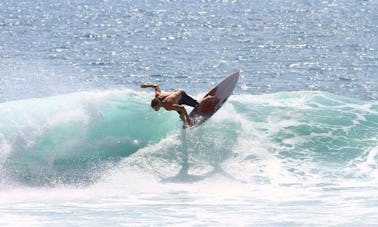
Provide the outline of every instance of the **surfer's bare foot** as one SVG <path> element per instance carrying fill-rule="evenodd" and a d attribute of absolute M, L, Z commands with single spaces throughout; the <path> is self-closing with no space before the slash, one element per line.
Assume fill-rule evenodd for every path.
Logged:
<path fill-rule="evenodd" d="M 205 97 L 200 101 L 202 102 L 206 101 L 207 102 L 211 102 L 216 101 L 219 99 L 215 96 L 212 96 L 210 95 Z"/>

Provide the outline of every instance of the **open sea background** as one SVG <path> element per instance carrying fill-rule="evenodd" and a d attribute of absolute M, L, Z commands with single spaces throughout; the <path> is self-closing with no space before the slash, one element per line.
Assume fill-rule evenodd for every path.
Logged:
<path fill-rule="evenodd" d="M 269 1 L 225 0 L 214 1 L 134 0 L 122 1 L 104 0 L 28 1 L 0 1 L 0 226 L 7 226 L 181 226 L 194 225 L 217 226 L 298 226 L 362 226 L 378 224 L 378 41 L 378 0 Z M 198 99 L 224 78 L 237 70 L 242 73 L 234 94 L 217 114 L 201 127 L 182 132 L 177 113 L 161 111 L 156 113 L 148 106 L 154 91 L 140 89 L 139 85 L 146 82 L 157 83 L 165 90 L 183 89 Z"/>

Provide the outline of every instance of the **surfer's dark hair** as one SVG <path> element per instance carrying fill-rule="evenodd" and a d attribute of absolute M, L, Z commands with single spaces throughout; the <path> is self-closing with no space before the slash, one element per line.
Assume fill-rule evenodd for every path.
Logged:
<path fill-rule="evenodd" d="M 160 102 L 158 99 L 154 98 L 151 102 L 151 107 L 153 107 L 157 106 Z"/>

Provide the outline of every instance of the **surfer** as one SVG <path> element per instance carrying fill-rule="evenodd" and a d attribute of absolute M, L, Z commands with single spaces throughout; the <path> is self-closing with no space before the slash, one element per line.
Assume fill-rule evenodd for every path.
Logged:
<path fill-rule="evenodd" d="M 183 105 L 187 105 L 193 107 L 199 106 L 199 103 L 194 99 L 185 93 L 187 92 L 181 90 L 172 92 L 162 92 L 159 85 L 147 84 L 141 84 L 140 87 L 143 88 L 155 88 L 155 98 L 151 102 L 151 107 L 157 112 L 162 107 L 168 111 L 176 111 L 180 114 L 180 119 L 186 124 L 191 127 L 193 125 L 185 108 Z"/>

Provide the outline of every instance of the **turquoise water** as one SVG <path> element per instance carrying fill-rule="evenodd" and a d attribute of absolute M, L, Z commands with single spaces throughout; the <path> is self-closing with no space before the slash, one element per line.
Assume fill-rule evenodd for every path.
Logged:
<path fill-rule="evenodd" d="M 151 114 L 140 117 L 146 109 L 145 103 L 133 93 L 129 92 L 121 96 L 115 92 L 109 92 L 93 93 L 83 93 L 52 97 L 41 99 L 16 101 L 3 104 L 1 114 L 4 120 L 1 126 L 3 145 L 11 149 L 10 153 L 3 165 L 7 176 L 32 185 L 43 185 L 51 183 L 81 183 L 90 182 L 96 173 L 96 169 L 103 169 L 106 161 L 113 161 L 128 156 L 147 144 L 157 141 L 165 136 L 173 125 L 165 119 L 157 117 L 153 118 Z M 152 124 L 156 124 L 158 128 L 152 131 L 141 131 Z"/>
<path fill-rule="evenodd" d="M 274 226 L 309 226 L 313 225 L 360 226 L 377 224 L 378 136 L 378 84 L 377 1 L 166 1 L 11 1 L 0 2 L 0 226 L 160 226 L 172 225 L 239 226 L 249 225 Z M 234 93 L 223 107 L 201 127 L 183 131 L 177 113 L 163 111 L 155 112 L 148 106 L 154 91 L 140 89 L 139 84 L 146 82 L 159 83 L 164 90 L 184 89 L 198 99 L 223 78 L 239 70 L 242 74 Z"/>

